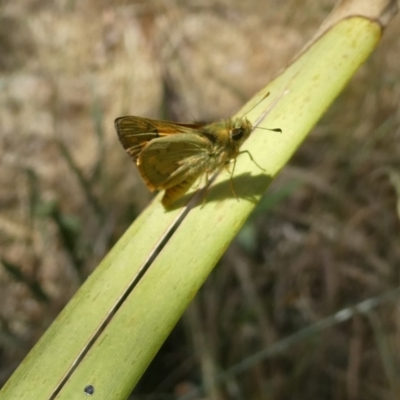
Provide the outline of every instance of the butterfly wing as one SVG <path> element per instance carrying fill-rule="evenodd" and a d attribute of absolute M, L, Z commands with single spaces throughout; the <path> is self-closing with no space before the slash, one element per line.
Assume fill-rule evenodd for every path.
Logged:
<path fill-rule="evenodd" d="M 133 159 L 136 163 L 139 154 L 143 150 L 147 143 L 155 139 L 171 135 L 182 133 L 195 133 L 195 130 L 204 125 L 197 124 L 181 124 L 155 120 L 134 116 L 126 116 L 115 119 L 115 127 L 121 142 L 126 151 Z"/>
<path fill-rule="evenodd" d="M 203 124 L 185 124 L 154 120 L 133 116 L 127 116 L 115 119 L 115 126 L 120 140 L 127 153 L 133 158 L 146 185 L 152 190 L 166 190 L 162 202 L 165 207 L 169 206 L 186 192 L 200 175 L 206 171 L 210 170 L 210 163 L 212 151 L 212 143 L 202 132 Z"/>
<path fill-rule="evenodd" d="M 162 202 L 163 206 L 167 208 L 171 206 L 174 202 L 185 194 L 193 184 L 199 176 L 188 176 L 176 185 L 166 190 L 162 199 Z"/>
<path fill-rule="evenodd" d="M 200 134 L 183 133 L 181 134 L 176 134 L 170 137 L 154 139 L 145 146 L 138 157 L 137 164 L 142 177 L 149 188 L 152 189 L 166 190 L 163 200 L 163 205 L 168 206 L 184 194 L 198 177 L 210 168 L 210 155 L 212 152 L 212 143 Z"/>

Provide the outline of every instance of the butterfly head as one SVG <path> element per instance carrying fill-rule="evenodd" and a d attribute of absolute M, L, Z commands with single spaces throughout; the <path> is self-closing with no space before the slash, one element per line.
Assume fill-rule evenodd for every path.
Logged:
<path fill-rule="evenodd" d="M 236 144 L 239 148 L 245 140 L 249 137 L 251 133 L 253 128 L 249 120 L 245 118 L 238 118 L 232 121 L 232 125 L 230 130 L 230 134 L 232 142 Z"/>

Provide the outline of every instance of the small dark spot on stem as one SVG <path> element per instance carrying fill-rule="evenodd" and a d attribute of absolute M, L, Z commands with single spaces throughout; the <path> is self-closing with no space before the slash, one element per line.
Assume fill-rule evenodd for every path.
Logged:
<path fill-rule="evenodd" d="M 94 386 L 90 385 L 87 385 L 84 390 L 84 391 L 87 395 L 91 395 L 94 394 Z"/>

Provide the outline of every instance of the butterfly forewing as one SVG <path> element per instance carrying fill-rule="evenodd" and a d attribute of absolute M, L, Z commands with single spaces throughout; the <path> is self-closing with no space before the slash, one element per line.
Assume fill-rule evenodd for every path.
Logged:
<path fill-rule="evenodd" d="M 115 121 L 115 126 L 120 140 L 127 153 L 136 161 L 139 154 L 147 143 L 157 138 L 198 129 L 202 125 L 194 124 L 176 124 L 165 121 L 159 121 L 133 116 L 119 117 Z"/>

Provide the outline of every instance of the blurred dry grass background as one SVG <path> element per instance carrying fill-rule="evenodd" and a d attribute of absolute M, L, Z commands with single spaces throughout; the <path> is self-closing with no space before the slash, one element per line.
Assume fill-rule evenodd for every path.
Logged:
<path fill-rule="evenodd" d="M 218 119 L 231 116 L 241 105 L 276 74 L 307 41 L 334 4 L 334 0 L 289 0 L 285 2 L 273 0 L 150 0 L 146 1 L 2 0 L 0 7 L 0 384 L 4 382 L 84 280 L 151 198 L 117 139 L 112 123 L 116 117 L 127 114 L 185 121 Z M 400 235 L 395 182 L 399 165 L 400 143 L 400 25 L 398 16 L 388 29 L 377 51 L 352 81 L 271 188 L 152 364 L 132 398 L 171 399 L 188 394 L 192 388 L 211 383 L 217 376 L 231 366 L 342 309 L 399 286 Z M 238 374 L 202 397 L 213 399 L 400 399 L 400 308 L 396 302 L 387 302 L 374 310 L 306 338 Z"/>

